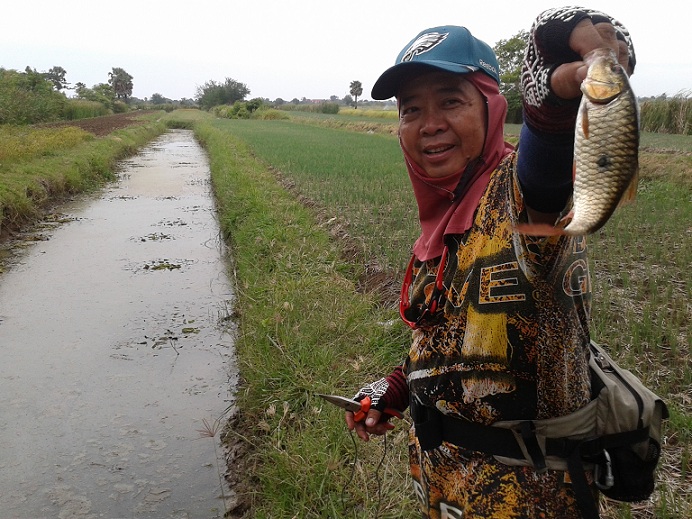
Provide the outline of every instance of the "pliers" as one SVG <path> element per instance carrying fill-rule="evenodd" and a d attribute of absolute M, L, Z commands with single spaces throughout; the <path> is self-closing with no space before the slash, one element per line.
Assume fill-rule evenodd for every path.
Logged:
<path fill-rule="evenodd" d="M 365 419 L 370 408 L 372 401 L 369 396 L 365 396 L 362 400 L 358 401 L 337 395 L 318 394 L 315 394 L 331 403 L 354 413 L 354 421 L 359 422 Z M 386 414 L 402 419 L 404 415 L 399 411 L 392 408 L 385 408 L 383 412 Z"/>

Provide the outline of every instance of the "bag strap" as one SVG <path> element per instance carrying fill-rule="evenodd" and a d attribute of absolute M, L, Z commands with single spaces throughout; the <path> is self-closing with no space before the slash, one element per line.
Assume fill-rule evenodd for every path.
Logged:
<path fill-rule="evenodd" d="M 410 405 L 410 411 L 414 422 L 415 432 L 422 450 L 427 451 L 438 447 L 445 441 L 475 451 L 494 454 L 511 458 L 525 459 L 524 453 L 518 444 L 512 430 L 477 424 L 462 419 L 452 418 L 432 408 L 420 405 L 413 399 Z"/>
<path fill-rule="evenodd" d="M 600 519 L 600 514 L 598 508 L 598 502 L 592 490 L 587 481 L 583 459 L 583 450 L 590 442 L 584 442 L 575 448 L 567 460 L 568 470 L 572 484 L 572 488 L 575 494 L 576 501 L 584 519 Z"/>
<path fill-rule="evenodd" d="M 602 490 L 606 490 L 613 486 L 613 477 L 610 456 L 608 452 L 609 448 L 646 441 L 649 437 L 649 427 L 644 427 L 635 430 L 612 434 L 578 442 L 567 459 L 568 470 L 576 500 L 584 519 L 599 519 L 598 502 L 595 498 L 593 491 L 586 478 L 586 469 L 584 465 L 584 460 L 591 460 L 595 463 L 597 457 L 604 458 L 606 467 L 606 481 L 605 485 L 599 481 L 599 471 L 594 471 L 594 484 Z M 601 463 L 596 463 L 594 467 L 599 468 Z"/>
<path fill-rule="evenodd" d="M 415 433 L 421 449 L 425 451 L 437 448 L 445 441 L 469 450 L 486 453 L 490 455 L 529 461 L 538 473 L 546 469 L 545 456 L 539 445 L 535 432 L 535 427 L 533 421 L 524 421 L 519 424 L 519 435 L 509 429 L 477 424 L 461 419 L 447 416 L 435 409 L 419 404 L 413 399 L 411 403 L 410 410 L 414 423 Z M 584 458 L 594 457 L 603 452 L 604 445 L 599 438 L 592 440 L 572 440 L 564 438 L 546 440 L 546 454 L 566 458 L 576 500 L 584 519 L 600 519 L 597 500 L 586 478 L 584 462 Z"/>

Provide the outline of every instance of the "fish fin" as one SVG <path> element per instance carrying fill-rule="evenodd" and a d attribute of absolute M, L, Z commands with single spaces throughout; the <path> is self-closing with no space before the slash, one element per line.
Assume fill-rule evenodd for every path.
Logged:
<path fill-rule="evenodd" d="M 563 217 L 554 225 L 543 223 L 520 223 L 515 225 L 514 228 L 518 233 L 533 236 L 552 236 L 567 235 L 564 229 L 570 222 L 573 218 L 575 212 L 571 209 L 568 214 Z"/>
<path fill-rule="evenodd" d="M 630 182 L 627 188 L 624 192 L 618 205 L 618 207 L 629 204 L 635 200 L 637 192 L 639 177 L 639 170 L 637 169 Z"/>
<path fill-rule="evenodd" d="M 588 110 L 586 105 L 582 105 L 581 108 L 582 111 L 581 116 L 581 121 L 582 131 L 585 139 L 589 139 L 589 129 Z"/>
<path fill-rule="evenodd" d="M 555 226 L 548 224 L 541 224 L 522 223 L 514 225 L 514 228 L 518 233 L 533 236 L 549 236 L 566 235 L 564 228 Z"/>

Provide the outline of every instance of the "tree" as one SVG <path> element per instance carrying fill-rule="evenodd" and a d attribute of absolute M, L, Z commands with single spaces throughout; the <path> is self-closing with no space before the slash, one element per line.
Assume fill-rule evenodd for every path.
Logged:
<path fill-rule="evenodd" d="M 114 102 L 117 97 L 117 95 L 112 85 L 104 83 L 100 83 L 93 86 L 91 89 L 99 95 L 109 99 Z"/>
<path fill-rule="evenodd" d="M 23 72 L 12 70 L 6 70 L 0 67 L 0 124 L 29 124 L 57 120 L 62 116 L 67 99 L 63 94 L 54 90 L 53 85 L 44 75 L 29 67 Z"/>
<path fill-rule="evenodd" d="M 164 96 L 159 93 L 153 93 L 151 97 L 151 103 L 155 105 L 164 104 L 169 101 L 164 97 Z"/>
<path fill-rule="evenodd" d="M 230 78 L 226 78 L 224 83 L 218 83 L 212 80 L 208 81 L 202 86 L 197 88 L 197 95 L 196 100 L 201 108 L 208 110 L 215 106 L 227 104 L 232 105 L 237 101 L 242 101 L 251 93 L 246 85 Z"/>
<path fill-rule="evenodd" d="M 116 96 L 113 88 L 110 84 L 102 83 L 93 86 L 91 89 L 86 87 L 85 83 L 79 82 L 75 86 L 75 92 L 78 98 L 90 101 L 98 102 L 102 104 L 107 108 L 112 110 L 116 99 Z"/>
<path fill-rule="evenodd" d="M 26 90 L 33 91 L 39 91 L 43 90 L 47 83 L 46 79 L 42 73 L 40 73 L 34 68 L 27 66 L 24 72 L 24 81 Z"/>
<path fill-rule="evenodd" d="M 493 49 L 497 56 L 501 71 L 500 78 L 500 91 L 504 95 L 508 102 L 508 106 L 507 123 L 522 123 L 521 84 L 521 69 L 525 51 L 528 44 L 529 33 L 525 30 L 521 31 L 508 40 L 499 40 Z"/>
<path fill-rule="evenodd" d="M 65 69 L 59 66 L 54 66 L 46 73 L 44 73 L 44 77 L 53 84 L 56 91 L 60 91 L 68 87 L 65 77 L 67 73 Z"/>
<path fill-rule="evenodd" d="M 125 101 L 132 95 L 133 83 L 133 77 L 123 69 L 115 66 L 108 74 L 109 77 L 108 82 L 111 86 L 117 99 L 121 99 Z"/>
<path fill-rule="evenodd" d="M 357 109 L 357 105 L 358 97 L 362 94 L 363 90 L 361 82 L 356 80 L 357 81 L 352 81 L 350 84 L 350 93 L 355 99 L 354 105 L 355 109 Z"/>
<path fill-rule="evenodd" d="M 246 109 L 251 113 L 262 107 L 265 103 L 263 99 L 261 98 L 255 98 L 248 101 L 245 103 Z"/>

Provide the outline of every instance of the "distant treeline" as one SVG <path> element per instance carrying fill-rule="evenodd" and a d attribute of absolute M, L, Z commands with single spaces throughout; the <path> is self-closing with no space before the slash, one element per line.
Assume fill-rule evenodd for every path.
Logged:
<path fill-rule="evenodd" d="M 127 103 L 108 94 L 106 84 L 96 86 L 92 89 L 80 88 L 83 96 L 69 99 L 49 75 L 28 69 L 22 72 L 0 68 L 0 124 L 26 124 L 86 118 L 127 111 L 134 107 L 150 108 L 150 104 L 165 103 L 161 107 L 169 110 L 181 105 L 155 93 L 146 107 L 139 100 L 129 99 Z M 650 132 L 688 135 L 692 133 L 692 98 L 689 93 L 669 97 L 663 96 L 640 100 L 641 116 L 641 130 Z M 214 109 L 219 117 L 244 118 L 259 108 L 280 108 L 284 110 L 310 111 L 333 114 L 341 109 L 336 101 L 304 104 L 273 103 L 268 100 L 256 99 L 245 101 L 243 97 L 236 96 L 222 104 L 224 100 L 210 95 L 227 85 L 207 85 L 199 91 L 200 100 L 206 100 L 205 95 L 209 93 L 208 107 L 200 103 L 201 108 Z M 362 106 L 372 108 L 385 105 L 375 102 L 361 101 Z M 243 85 L 227 78 L 234 86 Z M 239 93 L 248 95 L 249 90 Z M 195 104 L 190 100 L 189 105 Z M 220 109 L 227 105 L 225 110 Z"/>
<path fill-rule="evenodd" d="M 76 97 L 68 98 L 62 90 L 68 88 L 64 82 L 64 69 L 55 67 L 48 72 L 39 72 L 28 67 L 24 72 L 0 68 L 0 124 L 9 124 L 18 125 L 80 119 L 125 112 L 135 108 L 150 108 L 155 105 L 168 111 L 184 106 L 190 106 L 194 104 L 192 100 L 171 101 L 158 94 L 153 94 L 150 101 L 143 101 L 124 94 L 119 95 L 117 90 L 118 74 L 123 74 L 127 79 L 132 77 L 120 68 L 114 68 L 109 81 L 114 84 L 104 83 L 88 88 L 79 82 L 74 89 Z"/>

